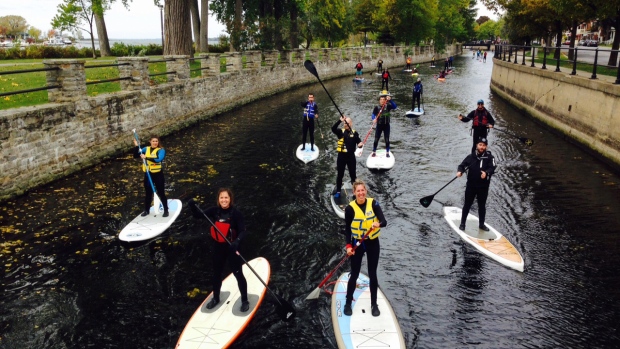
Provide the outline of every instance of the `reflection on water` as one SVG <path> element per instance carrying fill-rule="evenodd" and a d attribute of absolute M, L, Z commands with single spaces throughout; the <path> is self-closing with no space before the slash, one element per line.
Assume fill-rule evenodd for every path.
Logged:
<path fill-rule="evenodd" d="M 365 167 L 365 156 L 358 161 L 358 175 L 368 181 L 371 194 L 382 206 L 389 223 L 382 235 L 379 283 L 392 303 L 409 347 L 448 348 L 617 347 L 620 343 L 617 332 L 620 315 L 619 241 L 620 203 L 618 174 L 523 116 L 489 92 L 492 62 L 481 63 L 467 56 L 456 59 L 456 70 L 443 84 L 432 79 L 433 70 L 420 66 L 426 114 L 416 121 L 403 116 L 409 108 L 413 77 L 393 69 L 394 81 L 391 91 L 402 110 L 392 120 L 391 147 L 397 159 L 395 168 L 386 172 L 370 172 Z M 10 348 L 173 348 L 187 320 L 210 291 L 211 271 L 207 227 L 184 210 L 175 224 L 159 238 L 138 244 L 121 243 L 115 236 L 141 210 L 142 176 L 139 164 L 129 155 L 132 135 L 127 135 L 128 153 L 5 203 L 0 209 L 2 238 L 0 260 L 3 266 L 0 320 L 0 346 Z M 318 83 L 256 102 L 164 138 L 169 197 L 213 203 L 219 186 L 232 186 L 250 231 L 241 253 L 248 260 L 261 255 L 272 263 L 271 288 L 298 308 L 298 320 L 284 324 L 275 313 L 274 301 L 268 298 L 235 346 L 239 348 L 335 348 L 327 294 L 316 301 L 304 300 L 343 256 L 342 223 L 331 210 L 328 193 L 335 180 L 335 138 L 329 130 L 338 113 Z M 442 217 L 442 205 L 462 205 L 465 180 L 460 178 L 440 192 L 428 209 L 418 205 L 419 198 L 433 193 L 455 176 L 456 166 L 468 153 L 471 143 L 468 126 L 455 117 L 472 109 L 482 97 L 497 121 L 497 126 L 535 140 L 535 146 L 527 147 L 509 134 L 490 132 L 490 148 L 500 164 L 492 183 L 487 214 L 489 223 L 504 233 L 524 255 L 526 267 L 524 274 L 507 269 L 464 246 Z M 366 73 L 366 83 L 353 84 L 350 77 L 326 82 L 326 87 L 363 137 L 367 132 L 381 82 Z M 315 136 L 319 146 L 332 152 L 305 166 L 293 153 L 301 141 L 300 103 L 310 91 L 316 95 L 321 110 L 320 127 Z"/>

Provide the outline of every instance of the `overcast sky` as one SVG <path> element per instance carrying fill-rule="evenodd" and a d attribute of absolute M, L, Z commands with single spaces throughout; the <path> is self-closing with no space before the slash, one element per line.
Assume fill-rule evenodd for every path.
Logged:
<path fill-rule="evenodd" d="M 109 39 L 153 39 L 161 37 L 160 16 L 160 11 L 153 0 L 133 0 L 128 10 L 118 1 L 114 4 L 112 9 L 105 14 L 105 19 Z M 44 33 L 51 29 L 51 21 L 57 12 L 57 7 L 61 0 L 0 0 L 0 16 L 11 15 L 18 15 L 24 17 L 29 25 L 36 27 Z M 225 27 L 214 18 L 209 17 L 209 37 L 214 39 L 225 32 Z M 498 17 L 479 4 L 478 17 L 485 15 L 497 21 Z M 84 32 L 84 37 L 89 36 Z"/>

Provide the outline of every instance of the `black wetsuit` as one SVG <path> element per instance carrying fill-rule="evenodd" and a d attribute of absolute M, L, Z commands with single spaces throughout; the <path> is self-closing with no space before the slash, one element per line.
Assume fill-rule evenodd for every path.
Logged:
<path fill-rule="evenodd" d="M 384 90 L 384 86 L 385 86 L 385 90 L 388 90 L 389 92 L 389 79 L 391 79 L 391 75 L 390 75 L 389 71 L 386 71 L 382 73 L 382 85 L 381 89 Z"/>
<path fill-rule="evenodd" d="M 491 114 L 485 108 L 481 110 L 477 108 L 470 112 L 467 116 L 463 116 L 461 120 L 462 122 L 466 122 L 473 121 L 472 129 L 473 131 L 473 145 L 472 152 L 476 151 L 476 145 L 478 142 L 479 138 L 483 137 L 486 138 L 488 133 L 488 125 L 494 125 L 495 122 Z"/>
<path fill-rule="evenodd" d="M 463 173 L 467 168 L 467 182 L 465 194 L 465 200 L 462 212 L 461 224 L 465 224 L 467 216 L 475 198 L 477 198 L 479 219 L 479 226 L 482 227 L 484 225 L 486 213 L 486 203 L 491 177 L 496 168 L 495 159 L 489 150 L 479 155 L 476 151 L 466 157 L 458 167 L 458 171 Z M 481 171 L 486 172 L 485 180 L 481 178 Z"/>
<path fill-rule="evenodd" d="M 413 93 L 412 98 L 412 110 L 415 110 L 415 105 L 417 100 L 418 109 L 419 108 L 421 108 L 420 99 L 421 96 L 423 92 L 423 87 L 421 82 L 417 80 L 414 84 L 412 92 Z"/>
<path fill-rule="evenodd" d="M 394 101 L 390 100 L 391 101 L 386 101 L 386 104 L 377 121 L 376 126 L 375 138 L 373 144 L 373 152 L 375 152 L 382 133 L 384 134 L 385 141 L 386 145 L 386 151 L 389 152 L 390 148 L 389 140 L 390 134 L 390 112 L 396 109 L 397 107 Z M 381 110 L 381 106 L 376 106 L 373 110 L 373 120 L 378 115 Z"/>
<path fill-rule="evenodd" d="M 239 248 L 240 243 L 246 235 L 246 229 L 244 223 L 243 216 L 239 210 L 232 206 L 227 209 L 223 209 L 220 207 L 211 207 L 204 211 L 212 222 L 222 222 L 230 224 L 230 228 L 229 232 L 222 231 L 232 243 L 230 246 L 227 242 L 218 242 L 211 235 L 213 273 L 212 280 L 214 298 L 219 300 L 221 286 L 222 284 L 222 275 L 227 259 L 230 263 L 229 264 L 233 274 L 237 280 L 238 286 L 241 294 L 242 302 L 248 301 L 247 290 L 247 282 L 242 272 L 243 260 L 235 253 Z M 204 219 L 204 215 L 193 205 L 189 205 L 195 218 Z M 210 235 L 214 233 L 219 234 L 210 228 Z"/>
<path fill-rule="evenodd" d="M 145 172 L 143 181 L 143 185 L 145 190 L 144 209 L 145 212 L 149 212 L 154 195 L 153 190 L 151 184 L 149 180 L 149 173 L 154 186 L 158 196 L 164 208 L 164 212 L 168 212 L 168 207 L 167 200 L 165 192 L 165 178 L 163 172 L 163 163 L 160 172 Z M 140 147 L 134 147 L 134 158 L 140 158 Z M 147 158 L 146 161 L 148 165 L 151 162 L 156 162 L 155 159 L 151 159 Z M 155 208 L 156 212 L 159 208 Z M 160 162 L 164 160 L 162 159 Z"/>
<path fill-rule="evenodd" d="M 382 70 L 383 61 L 381 60 L 379 60 L 377 64 L 377 72 L 380 73 L 381 73 L 383 69 Z"/>
<path fill-rule="evenodd" d="M 335 192 L 339 192 L 342 185 L 345 169 L 346 166 L 349 171 L 351 182 L 355 181 L 356 177 L 356 163 L 355 150 L 357 149 L 357 145 L 362 142 L 357 131 L 343 130 L 338 126 L 342 123 L 339 119 L 332 127 L 332 131 L 339 139 L 343 139 L 342 144 L 337 147 L 338 156 L 337 161 L 337 176 Z"/>
<path fill-rule="evenodd" d="M 376 305 L 378 284 L 377 271 L 380 253 L 380 248 L 379 237 L 371 240 L 367 238 L 364 241 L 355 251 L 354 255 L 350 257 L 351 263 L 351 271 L 348 282 L 346 299 L 348 302 L 352 301 L 354 292 L 356 288 L 356 282 L 359 275 L 364 254 L 367 254 L 368 268 L 368 274 L 370 281 L 371 305 Z M 351 226 L 355 213 L 351 205 L 358 205 L 362 211 L 365 212 L 368 200 L 363 204 L 359 206 L 356 202 L 349 205 L 345 208 L 345 240 L 347 245 L 355 246 L 356 242 L 352 236 Z M 373 211 L 379 222 L 381 227 L 385 227 L 387 223 L 378 201 L 373 199 Z"/>

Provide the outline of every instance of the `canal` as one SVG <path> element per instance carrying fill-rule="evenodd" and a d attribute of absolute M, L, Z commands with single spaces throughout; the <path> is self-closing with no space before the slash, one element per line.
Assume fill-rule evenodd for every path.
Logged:
<path fill-rule="evenodd" d="M 420 66 L 426 112 L 419 120 L 407 120 L 413 77 L 394 68 L 390 89 L 401 110 L 392 120 L 391 144 L 397 163 L 391 171 L 374 173 L 364 167 L 373 136 L 356 170 L 369 185 L 370 195 L 380 202 L 389 224 L 382 231 L 379 283 L 395 310 L 409 348 L 615 348 L 620 346 L 620 228 L 620 175 L 557 135 L 547 131 L 489 92 L 493 61 L 478 62 L 467 53 L 455 60 L 456 71 L 442 84 L 433 79 L 431 68 Z M 193 219 L 187 206 L 170 229 L 158 238 L 137 245 L 118 241 L 118 232 L 140 211 L 143 192 L 140 164 L 131 157 L 132 134 L 127 132 L 127 153 L 4 203 L 0 208 L 0 265 L 0 348 L 173 348 L 188 319 L 210 291 L 211 267 L 207 227 L 203 221 Z M 333 212 L 328 198 L 336 176 L 335 136 L 329 131 L 338 114 L 319 84 L 314 84 L 255 102 L 161 139 L 167 151 L 166 168 L 168 198 L 195 199 L 206 205 L 214 203 L 218 187 L 232 187 L 250 233 L 240 250 L 247 260 L 263 255 L 272 264 L 270 287 L 297 308 L 297 318 L 288 324 L 279 320 L 272 298 L 268 297 L 234 348 L 336 348 L 330 315 L 330 297 L 324 292 L 317 301 L 304 300 L 343 256 L 342 222 Z M 455 176 L 457 166 L 471 148 L 470 124 L 459 122 L 457 114 L 471 111 L 480 98 L 496 118 L 496 126 L 535 141 L 528 147 L 509 135 L 492 130 L 488 146 L 499 162 L 487 203 L 487 222 L 502 232 L 525 257 L 525 272 L 509 270 L 463 245 L 442 216 L 442 205 L 462 206 L 466 178 L 460 178 L 441 191 L 427 209 L 418 204 L 421 197 L 432 194 Z M 353 84 L 350 77 L 324 83 L 343 112 L 353 118 L 355 128 L 365 136 L 381 83 L 366 71 L 364 84 Z M 301 140 L 301 103 L 310 91 L 316 94 L 320 109 L 320 129 L 315 132 L 318 146 L 330 151 L 306 166 L 293 155 Z"/>

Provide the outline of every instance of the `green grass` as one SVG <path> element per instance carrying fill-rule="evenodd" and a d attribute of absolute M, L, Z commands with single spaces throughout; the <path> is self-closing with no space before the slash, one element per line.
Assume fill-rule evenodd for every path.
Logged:
<path fill-rule="evenodd" d="M 612 68 L 605 66 L 597 65 L 597 75 L 617 76 L 618 72 L 618 68 Z M 560 69 L 565 68 L 564 71 L 568 70 L 572 72 L 573 66 L 573 62 L 568 60 L 566 54 L 562 51 L 560 61 Z M 593 64 L 577 62 L 576 70 L 591 73 L 593 72 Z M 546 60 L 546 65 L 547 69 L 557 66 L 557 60 L 553 58 L 553 52 L 548 52 Z M 535 63 L 542 66 L 544 53 L 539 51 L 535 60 Z"/>
<path fill-rule="evenodd" d="M 46 83 L 46 72 L 23 73 L 7 75 L 2 73 L 6 71 L 10 71 L 43 68 L 42 60 L 11 60 L 9 61 L 3 61 L 0 67 L 0 93 L 44 87 Z M 47 91 L 39 91 L 35 92 L 0 97 L 0 110 L 26 106 L 38 105 L 48 103 L 48 98 Z M 119 72 L 117 67 L 101 67 L 99 68 L 86 69 L 86 82 L 119 78 Z M 107 82 L 105 83 L 87 85 L 87 95 L 92 96 L 114 92 L 121 91 L 120 82 Z M 96 59 L 86 59 L 86 68 L 90 65 L 112 64 L 115 63 L 115 57 L 108 57 Z M 165 62 L 149 64 L 149 74 L 166 72 L 166 66 Z M 152 81 L 157 84 L 167 82 L 167 75 L 153 76 Z M 200 60 L 190 61 L 190 69 L 199 69 L 201 64 Z M 192 71 L 190 76 L 193 78 L 202 76 L 202 71 Z M 154 60 L 162 57 L 150 57 Z M 3 64 L 10 64 L 9 66 Z"/>

